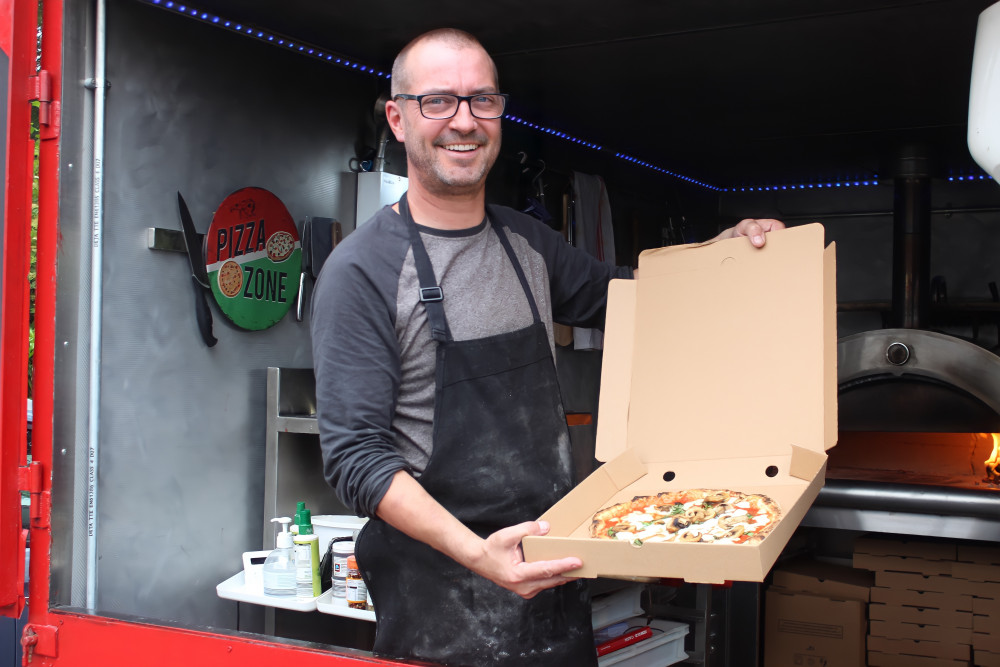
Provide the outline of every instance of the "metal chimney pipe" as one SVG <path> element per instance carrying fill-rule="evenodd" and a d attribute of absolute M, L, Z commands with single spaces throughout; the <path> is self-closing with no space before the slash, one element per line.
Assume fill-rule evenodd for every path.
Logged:
<path fill-rule="evenodd" d="M 910 151 L 900 159 L 894 181 L 893 246 L 892 327 L 922 329 L 925 324 L 930 302 L 929 283 L 930 266 L 931 186 L 929 160 L 917 151 Z"/>

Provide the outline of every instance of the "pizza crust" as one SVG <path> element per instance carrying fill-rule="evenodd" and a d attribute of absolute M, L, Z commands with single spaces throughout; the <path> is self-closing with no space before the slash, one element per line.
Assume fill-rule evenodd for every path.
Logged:
<path fill-rule="evenodd" d="M 635 546 L 656 542 L 759 544 L 781 518 L 781 511 L 777 503 L 766 495 L 723 489 L 690 489 L 664 492 L 653 496 L 636 496 L 633 500 L 615 504 L 595 513 L 591 527 L 591 536 L 598 539 L 611 539 L 627 541 Z"/>

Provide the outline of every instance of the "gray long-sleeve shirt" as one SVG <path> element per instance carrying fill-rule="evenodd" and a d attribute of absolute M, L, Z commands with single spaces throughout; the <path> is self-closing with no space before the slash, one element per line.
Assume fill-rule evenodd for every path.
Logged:
<path fill-rule="evenodd" d="M 406 469 L 419 478 L 432 452 L 436 342 L 431 338 L 424 308 L 419 299 L 419 285 L 405 221 L 387 206 L 341 243 L 325 262 L 314 291 L 311 323 L 318 415 L 325 476 L 345 504 L 361 516 L 372 516 L 398 470 Z M 450 231 L 419 227 L 444 297 L 443 305 L 454 340 L 475 339 L 515 330 L 532 324 L 530 308 L 512 266 L 489 222 L 470 229 Z M 522 266 L 552 342 L 552 322 L 582 326 L 603 326 L 608 281 L 616 277 L 631 277 L 630 267 L 612 267 L 567 244 L 563 237 L 535 219 L 508 208 L 490 206 L 489 213 L 504 227 Z"/>

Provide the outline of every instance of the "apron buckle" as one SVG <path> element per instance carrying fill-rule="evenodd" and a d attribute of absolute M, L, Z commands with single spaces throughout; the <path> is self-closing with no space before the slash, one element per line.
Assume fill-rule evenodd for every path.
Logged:
<path fill-rule="evenodd" d="M 443 289 L 439 286 L 433 286 L 429 287 L 420 287 L 420 302 L 439 302 L 443 300 Z"/>

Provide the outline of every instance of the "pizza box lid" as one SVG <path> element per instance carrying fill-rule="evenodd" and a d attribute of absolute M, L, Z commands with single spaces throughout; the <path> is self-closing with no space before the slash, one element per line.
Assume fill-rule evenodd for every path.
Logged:
<path fill-rule="evenodd" d="M 612 281 L 609 291 L 595 457 L 606 462 L 540 517 L 551 524 L 549 535 L 525 537 L 522 544 L 527 561 L 579 556 L 585 563 L 574 576 L 682 578 L 689 582 L 762 581 L 824 484 L 827 450 L 837 442 L 835 246 L 825 247 L 823 226 L 812 224 L 768 233 L 765 248 L 753 248 L 746 238 L 646 251 L 640 257 L 637 279 Z M 781 507 L 781 519 L 758 544 L 648 543 L 637 549 L 624 542 L 591 539 L 588 532 L 594 511 L 642 495 L 689 488 L 722 488 L 769 495 Z"/>
<path fill-rule="evenodd" d="M 667 247 L 641 253 L 637 280 L 613 280 L 609 296 L 596 443 L 597 460 L 608 461 L 629 447 L 644 461 L 742 458 L 751 455 L 785 454 L 790 444 L 822 453 L 834 445 L 837 437 L 836 314 L 833 245 L 824 249 L 824 227 L 817 223 L 768 233 L 765 248 L 753 248 L 745 237 L 708 244 Z"/>

